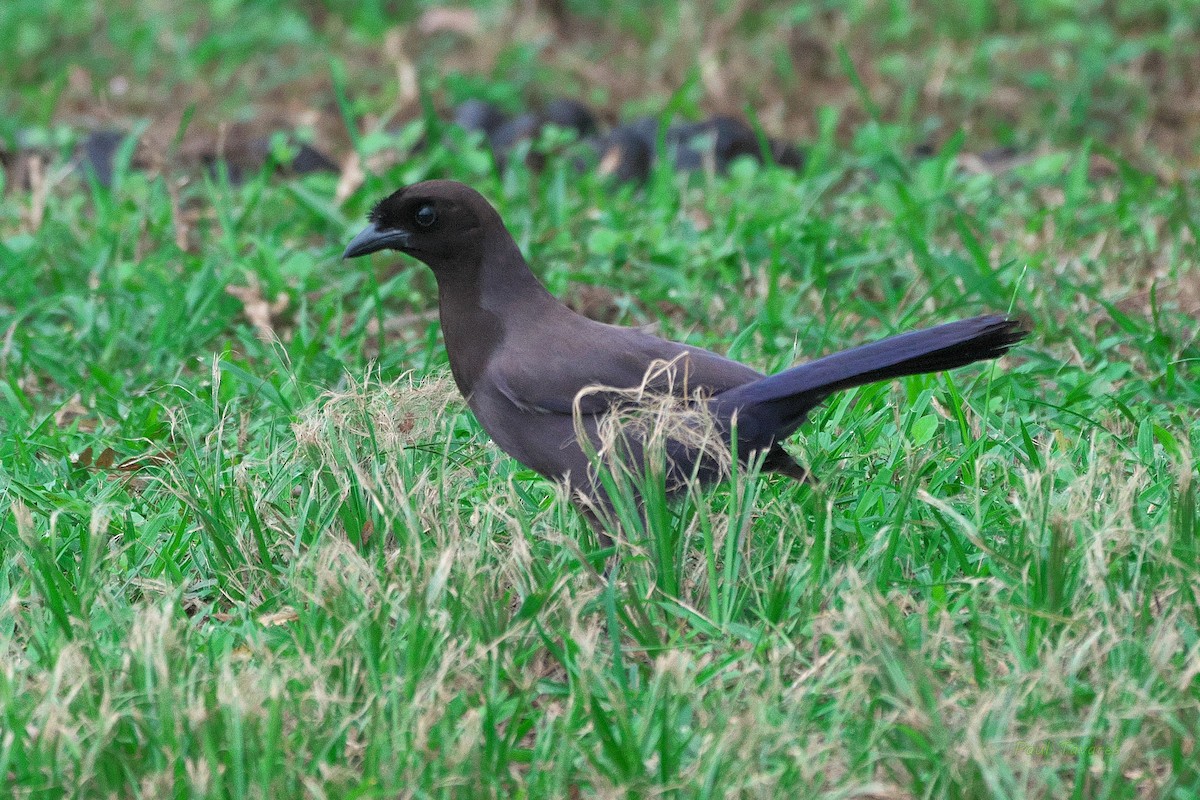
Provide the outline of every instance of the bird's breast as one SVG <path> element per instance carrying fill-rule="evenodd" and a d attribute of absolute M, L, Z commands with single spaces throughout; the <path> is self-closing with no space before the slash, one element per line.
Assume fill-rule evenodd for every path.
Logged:
<path fill-rule="evenodd" d="M 504 339 L 504 328 L 498 317 L 480 307 L 457 309 L 443 301 L 441 308 L 441 323 L 448 359 L 453 377 L 461 393 L 469 400 L 477 385 L 486 371 L 491 358 Z"/>

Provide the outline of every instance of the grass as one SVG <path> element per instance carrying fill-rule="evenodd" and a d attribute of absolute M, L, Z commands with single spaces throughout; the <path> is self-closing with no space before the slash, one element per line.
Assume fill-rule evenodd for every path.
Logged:
<path fill-rule="evenodd" d="M 57 56 L 76 48 L 97 87 L 131 75 L 136 88 L 110 112 L 159 124 L 147 103 L 166 94 L 194 99 L 196 126 L 221 109 L 260 109 L 277 87 L 225 88 L 286 63 L 277 86 L 307 86 L 351 126 L 364 162 L 420 135 L 425 121 L 398 98 L 377 26 L 386 8 L 227 2 L 223 12 L 16 2 L 0 11 L 8 79 L 6 133 L 56 144 L 38 186 L 5 185 L 0 231 L 0 780 L 13 797 L 779 796 L 910 797 L 1197 797 L 1200 700 L 1199 406 L 1200 223 L 1193 126 L 1175 138 L 1157 130 L 1197 51 L 1194 7 L 1184 2 L 1076 14 L 1052 4 L 956 5 L 945 14 L 890 4 L 846 3 L 797 21 L 836 31 L 855 71 L 822 73 L 828 93 L 809 99 L 812 154 L 802 175 L 741 163 L 727 177 L 656 174 L 645 188 L 616 190 L 554 158 L 543 173 L 495 172 L 486 156 L 452 141 L 374 171 L 341 202 L 337 176 L 186 179 L 122 166 L 107 189 L 66 168 L 84 98 Z M 616 319 L 719 350 L 766 370 L 905 329 L 1010 307 L 1031 322 L 1032 340 L 996 364 L 865 388 L 832 398 L 790 444 L 821 481 L 806 487 L 749 473 L 630 525 L 612 581 L 601 576 L 594 537 L 556 488 L 506 457 L 483 434 L 449 382 L 427 271 L 400 258 L 341 263 L 337 256 L 376 198 L 423 176 L 456 176 L 490 196 L 551 291 Z M 552 93 L 591 47 L 571 25 L 622 31 L 632 95 L 587 86 L 630 111 L 672 96 L 681 114 L 721 104 L 704 75 L 661 93 L 683 56 L 652 44 L 721 34 L 744 47 L 749 67 L 731 75 L 770 126 L 787 119 L 772 103 L 808 84 L 759 67 L 795 60 L 756 8 L 692 31 L 684 8 L 665 3 L 662 24 L 614 8 L 600 21 L 577 12 L 560 39 L 457 43 L 437 35 L 410 56 L 438 100 L 477 86 L 501 99 Z M 1029 147 L 1021 165 L 999 173 L 958 169 L 961 152 L 1010 141 Z M 547 17 L 481 5 L 479 15 L 504 30 L 543 30 Z M 956 127 L 929 159 L 912 158 L 909 145 Z M 491 48 L 483 70 L 427 72 Z M 926 95 L 927 66 L 955 53 L 938 92 Z M 413 121 L 393 134 L 374 122 L 393 106 Z M 994 117 L 1011 84 L 1027 87 L 1011 117 Z M 112 44 L 98 46 L 93 22 L 111 11 Z M 1165 79 L 1153 84 L 1140 58 L 1159 51 Z M 70 18 L 58 41 L 43 26 Z"/>

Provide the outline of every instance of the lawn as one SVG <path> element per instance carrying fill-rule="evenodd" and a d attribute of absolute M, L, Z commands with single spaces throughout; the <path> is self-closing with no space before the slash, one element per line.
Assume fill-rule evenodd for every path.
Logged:
<path fill-rule="evenodd" d="M 452 9 L 383 2 L 5 0 L 0 16 L 0 787 L 12 798 L 777 797 L 1200 798 L 1200 420 L 1200 6 L 1193 0 L 1134 3 L 831 2 L 477 3 Z M 836 394 L 787 445 L 819 480 L 807 486 L 750 471 L 629 525 L 608 570 L 593 534 L 556 487 L 507 457 L 484 435 L 450 381 L 429 270 L 402 256 L 339 260 L 375 200 L 430 176 L 464 180 L 492 199 L 548 289 L 590 315 L 716 350 L 767 371 L 905 330 L 998 310 L 1022 317 L 1033 335 L 1000 361 Z M 564 156 L 554 133 L 530 145 L 550 152 L 539 171 L 514 157 L 502 171 L 478 139 L 442 124 L 456 102 L 482 96 L 511 111 L 565 94 L 588 102 L 609 123 L 649 113 L 686 119 L 731 112 L 807 150 L 801 171 L 740 160 L 725 174 L 655 168 L 644 185 L 620 185 Z M 79 154 L 96 130 L 131 132 L 115 152 L 111 182 L 80 166 Z M 303 175 L 274 168 L 307 143 L 338 167 Z M 234 173 L 233 144 L 259 136 L 270 153 Z"/>

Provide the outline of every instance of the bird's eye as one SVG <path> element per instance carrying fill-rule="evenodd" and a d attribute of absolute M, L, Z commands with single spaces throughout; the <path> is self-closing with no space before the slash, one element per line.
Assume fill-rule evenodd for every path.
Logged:
<path fill-rule="evenodd" d="M 431 204 L 424 204 L 418 208 L 415 214 L 415 220 L 417 224 L 423 227 L 428 227 L 434 224 L 437 219 L 437 209 Z"/>

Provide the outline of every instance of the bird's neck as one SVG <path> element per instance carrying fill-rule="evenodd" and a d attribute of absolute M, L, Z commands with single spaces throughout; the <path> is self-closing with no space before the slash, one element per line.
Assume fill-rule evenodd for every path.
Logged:
<path fill-rule="evenodd" d="M 461 392 L 469 398 L 475 383 L 486 368 L 490 354 L 509 336 L 521 336 L 521 330 L 532 322 L 557 313 L 572 313 L 546 290 L 529 269 L 515 243 L 507 236 L 508 241 L 484 248 L 476 263 L 464 264 L 460 262 L 455 270 L 437 274 L 441 324 L 452 373 Z"/>

